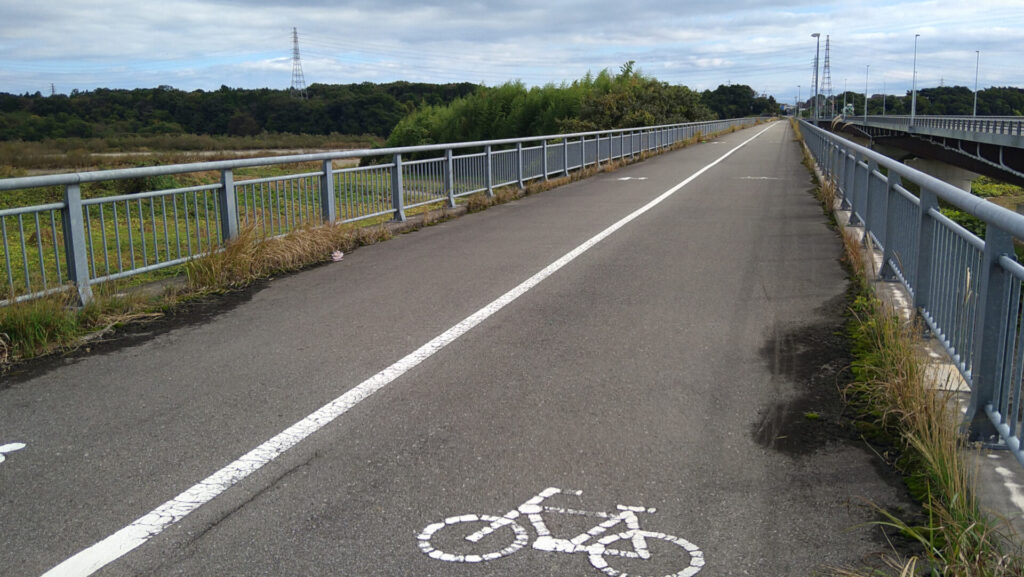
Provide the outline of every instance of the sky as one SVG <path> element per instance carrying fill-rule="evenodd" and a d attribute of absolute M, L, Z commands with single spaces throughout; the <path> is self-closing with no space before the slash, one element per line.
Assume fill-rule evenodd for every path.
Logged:
<path fill-rule="evenodd" d="M 976 70 L 979 86 L 1024 86 L 1024 0 L 843 0 L 523 0 L 483 1 L 451 0 L 290 0 L 159 0 L 0 0 L 0 92 L 50 94 L 106 88 L 151 88 L 166 84 L 182 90 L 214 90 L 223 85 L 241 88 L 289 88 L 293 80 L 293 27 L 297 30 L 304 83 L 406 82 L 469 82 L 495 85 L 517 79 L 529 86 L 571 82 L 590 71 L 615 70 L 630 60 L 646 75 L 697 90 L 713 89 L 722 84 L 745 84 L 786 104 L 810 95 L 816 50 L 823 68 L 827 34 L 832 91 L 904 94 L 911 90 L 916 33 L 917 87 L 960 85 L 974 89 Z M 820 48 L 812 34 L 820 32 Z"/>

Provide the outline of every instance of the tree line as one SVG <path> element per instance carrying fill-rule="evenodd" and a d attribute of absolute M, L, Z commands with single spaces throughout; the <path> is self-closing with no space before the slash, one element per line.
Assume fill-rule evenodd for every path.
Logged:
<path fill-rule="evenodd" d="M 253 136 L 262 134 L 373 135 L 388 139 L 388 146 L 489 139 L 642 126 L 776 113 L 779 108 L 773 98 L 759 95 L 747 85 L 730 85 L 699 93 L 681 85 L 671 85 L 637 71 L 629 61 L 615 73 L 607 69 L 572 82 L 527 88 L 521 81 L 490 87 L 468 83 L 436 84 L 402 82 L 335 85 L 312 84 L 304 99 L 287 90 L 226 88 L 211 91 L 182 91 L 169 86 L 141 89 L 100 89 L 52 95 L 0 93 L 0 141 L 30 142 L 66 138 L 110 138 L 128 135 L 170 135 Z"/>
<path fill-rule="evenodd" d="M 974 93 L 970 88 L 962 86 L 948 86 L 921 89 L 917 91 L 916 114 L 927 115 L 972 115 L 974 108 Z M 977 99 L 977 115 L 982 116 L 1024 116 L 1024 89 L 1012 87 L 992 87 L 978 91 Z M 908 91 L 904 96 L 873 94 L 868 99 L 868 115 L 881 115 L 884 109 L 886 115 L 910 115 L 912 103 L 912 93 Z M 844 103 L 852 105 L 853 114 L 864 114 L 864 94 L 847 91 L 834 97 L 836 114 L 841 113 Z M 813 104 L 813 97 L 800 105 L 806 111 Z"/>
<path fill-rule="evenodd" d="M 410 146 L 436 143 L 473 141 L 647 126 L 777 113 L 779 107 L 772 97 L 759 96 L 747 85 L 720 86 L 714 91 L 696 92 L 685 86 L 668 84 L 635 70 L 633 62 L 627 62 L 615 73 L 607 69 L 572 82 L 527 88 L 522 82 L 510 82 L 494 87 L 480 87 L 472 93 L 447 104 L 421 107 L 401 120 L 388 138 L 386 146 Z"/>
<path fill-rule="evenodd" d="M 45 96 L 39 93 L 19 95 L 0 93 L 0 141 L 33 141 L 71 137 L 85 138 L 119 136 L 129 134 L 184 134 L 250 136 L 263 133 L 376 135 L 385 138 L 401 118 L 421 106 L 438 105 L 472 93 L 478 86 L 470 83 L 438 84 L 395 82 L 383 84 L 364 83 L 341 85 L 313 84 L 307 90 L 307 98 L 299 98 L 289 90 L 222 88 L 214 91 L 182 91 L 169 86 L 147 89 L 102 89 Z"/>

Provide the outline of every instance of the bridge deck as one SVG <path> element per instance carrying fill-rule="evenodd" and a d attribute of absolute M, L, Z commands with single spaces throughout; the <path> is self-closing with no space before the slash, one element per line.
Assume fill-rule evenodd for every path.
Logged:
<path fill-rule="evenodd" d="M 0 464 L 0 575 L 38 575 L 85 549 L 109 564 L 101 575 L 535 575 L 598 574 L 600 559 L 622 569 L 640 561 L 595 555 L 559 555 L 541 546 L 533 520 L 518 518 L 529 546 L 500 559 L 458 564 L 424 555 L 424 541 L 440 548 L 470 546 L 440 534 L 465 514 L 502 516 L 548 487 L 573 488 L 583 494 L 552 497 L 553 507 L 617 513 L 616 504 L 654 508 L 637 513 L 654 553 L 642 574 L 679 576 L 695 559 L 658 534 L 676 535 L 702 550 L 705 575 L 805 575 L 822 566 L 855 565 L 890 546 L 867 523 L 875 514 L 861 502 L 908 507 L 901 485 L 879 475 L 874 455 L 839 432 L 836 384 L 849 360 L 839 337 L 846 279 L 839 263 L 840 243 L 809 192 L 810 182 L 787 122 L 734 134 L 351 253 L 344 261 L 274 281 L 212 319 L 179 327 L 105 354 L 81 358 L 0 390 L 0 444 L 17 441 L 28 445 Z M 273 460 L 261 450 L 242 461 L 261 468 L 223 492 L 211 481 L 177 502 L 179 513 L 193 500 L 206 502 L 169 528 L 152 518 L 143 545 L 121 556 L 133 537 L 123 533 L 99 549 L 87 549 L 168 501 L 382 371 L 378 392 L 303 430 L 309 436 Z M 556 537 L 574 535 L 600 522 L 549 510 L 547 524 Z M 431 541 L 420 538 L 425 527 L 448 519 Z M 79 556 L 66 575 L 91 574 Z M 472 328 L 459 324 L 481 310 Z M 499 300 L 517 285 L 524 291 Z"/>

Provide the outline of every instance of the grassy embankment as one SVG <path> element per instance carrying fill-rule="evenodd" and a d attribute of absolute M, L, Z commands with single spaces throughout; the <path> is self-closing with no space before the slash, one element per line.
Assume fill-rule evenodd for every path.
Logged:
<path fill-rule="evenodd" d="M 95 300 L 84 308 L 74 308 L 72 295 L 68 293 L 0 308 L 0 365 L 78 346 L 86 336 L 104 332 L 131 321 L 162 314 L 184 301 L 208 294 L 242 287 L 260 279 L 329 261 L 334 250 L 347 252 L 360 246 L 385 240 L 394 233 L 386 223 L 389 217 L 382 216 L 352 224 L 330 226 L 310 225 L 301 227 L 282 237 L 264 240 L 260 221 L 243 228 L 238 238 L 220 251 L 215 251 L 184 265 L 94 286 Z M 511 186 L 497 189 L 492 199 L 481 193 L 458 199 L 462 209 L 440 208 L 435 204 L 408 211 L 413 229 L 444 220 L 462 211 L 473 212 L 529 194 L 543 191 L 601 172 L 614 170 L 626 164 L 647 158 L 651 153 L 643 153 L 634 160 L 615 161 L 571 173 L 569 177 L 529 183 L 523 192 Z M 216 182 L 217 174 L 194 174 L 183 177 L 159 177 L 175 181 L 133 183 L 143 190 L 194 185 L 199 182 Z M 38 252 L 39 238 L 31 238 L 28 262 L 35 262 L 41 254 L 49 267 L 62 242 L 58 226 L 57 239 L 42 239 L 43 252 Z M 164 293 L 154 296 L 130 288 L 136 285 L 174 275 L 183 275 L 187 282 L 172 284 Z M 267 171 L 293 174 L 317 168 L 301 166 L 279 166 L 255 172 L 236 171 L 236 179 L 264 177 Z M 98 213 L 89 216 L 98 242 L 104 232 L 110 239 L 112 224 L 109 217 L 100 222 Z M 59 189 L 25 192 L 35 197 L 20 201 L 43 202 L 60 194 Z M 105 189 L 97 189 L 87 194 L 119 194 L 124 184 L 107 184 Z M 162 238 L 161 219 L 156 219 L 152 234 Z M 677 144 L 675 148 L 687 146 L 702 139 L 699 134 L 691 140 Z M 128 236 L 124 230 L 119 236 L 125 243 Z M 151 208 L 145 207 L 137 213 L 147 213 Z M 125 245 L 123 251 L 126 255 L 132 247 Z"/>
<path fill-rule="evenodd" d="M 329 150 L 371 148 L 382 143 L 383 139 L 370 135 L 328 135 L 266 134 L 246 137 L 175 134 L 171 135 L 128 135 L 105 138 L 66 138 L 32 142 L 0 142 L 0 179 L 43 173 L 121 168 L 149 165 L 162 165 L 244 157 L 266 156 L 268 150 Z"/>
<path fill-rule="evenodd" d="M 903 323 L 896 311 L 877 298 L 871 286 L 872 265 L 868 263 L 863 245 L 857 233 L 840 230 L 845 244 L 845 258 L 852 280 L 853 299 L 848 327 L 854 350 L 853 381 L 844 391 L 845 399 L 857 416 L 857 425 L 867 442 L 872 443 L 903 476 L 912 495 L 921 503 L 925 514 L 922 519 L 904 520 L 891 512 L 879 509 L 880 524 L 897 530 L 920 545 L 920 556 L 902 557 L 895 553 L 885 560 L 890 569 L 887 573 L 854 569 L 837 569 L 834 574 L 845 577 L 897 576 L 996 577 L 1024 575 L 1024 557 L 1019 546 L 1010 537 L 1006 523 L 983 511 L 978 502 L 964 438 L 960 430 L 960 415 L 950 394 L 928 380 L 920 340 L 923 333 L 918 322 Z M 816 191 L 829 218 L 836 203 L 836 184 L 825 181 Z M 813 161 L 805 150 L 805 162 L 813 172 Z M 982 188 L 991 186 L 989 181 L 981 181 Z M 1004 194 L 1014 189 L 1001 188 Z"/>

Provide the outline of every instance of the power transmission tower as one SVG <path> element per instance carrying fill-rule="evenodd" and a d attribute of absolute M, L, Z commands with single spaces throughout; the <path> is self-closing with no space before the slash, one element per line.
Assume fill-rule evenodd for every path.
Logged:
<path fill-rule="evenodd" d="M 303 71 L 301 65 L 297 29 L 293 26 L 293 50 L 291 84 L 291 91 L 294 96 L 304 99 L 307 98 L 306 88 Z"/>
<path fill-rule="evenodd" d="M 822 91 L 825 97 L 827 114 L 829 118 L 835 117 L 835 104 L 832 92 L 832 87 L 830 71 L 830 38 L 826 34 L 826 44 L 824 56 Z"/>

